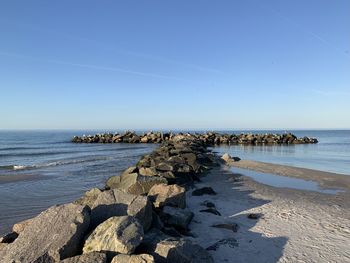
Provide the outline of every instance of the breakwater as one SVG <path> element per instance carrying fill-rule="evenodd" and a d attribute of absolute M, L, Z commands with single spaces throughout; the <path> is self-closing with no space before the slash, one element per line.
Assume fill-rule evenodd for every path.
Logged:
<path fill-rule="evenodd" d="M 91 135 L 75 136 L 73 137 L 72 142 L 77 143 L 160 143 L 170 141 L 177 138 L 196 140 L 200 141 L 207 146 L 219 145 L 224 144 L 230 145 L 245 144 L 249 145 L 270 144 L 310 144 L 319 142 L 316 138 L 306 137 L 298 137 L 291 133 L 275 134 L 254 134 L 250 133 L 242 134 L 225 134 L 210 132 L 201 134 L 197 133 L 175 133 L 169 132 L 165 133 L 161 132 L 150 132 L 139 134 L 129 131 L 122 134 L 118 133 L 107 133 Z"/>
<path fill-rule="evenodd" d="M 186 237 L 193 236 L 188 227 L 194 216 L 193 212 L 186 207 L 186 192 L 195 187 L 195 183 L 213 167 L 220 165 L 221 160 L 207 149 L 204 141 L 191 136 L 175 135 L 168 140 L 161 143 L 159 147 L 150 154 L 143 156 L 135 166 L 130 167 L 121 174 L 110 177 L 103 189 L 94 188 L 88 191 L 79 199 L 71 203 L 50 207 L 35 217 L 18 223 L 13 226 L 12 232 L 0 238 L 0 258 L 2 262 L 115 262 L 214 262 L 208 249 L 200 246 Z M 194 189 L 192 195 L 212 195 L 216 194 L 210 187 Z M 211 212 L 215 212 L 215 208 L 207 206 Z"/>

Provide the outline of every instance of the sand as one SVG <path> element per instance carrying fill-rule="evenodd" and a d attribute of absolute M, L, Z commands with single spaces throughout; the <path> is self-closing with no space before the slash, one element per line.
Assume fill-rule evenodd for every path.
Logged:
<path fill-rule="evenodd" d="M 350 262 L 350 195 L 348 191 L 333 195 L 315 192 L 282 188 L 277 188 L 258 183 L 245 176 L 233 173 L 225 166 L 220 168 L 215 168 L 194 187 L 199 188 L 205 186 L 210 186 L 216 191 L 218 195 L 191 196 L 192 191 L 188 191 L 188 206 L 195 214 L 194 220 L 190 225 L 190 229 L 195 236 L 193 240 L 206 248 L 221 240 L 222 244 L 217 246 L 216 251 L 210 250 L 215 262 L 240 262 L 244 263 L 265 262 Z M 200 204 L 206 200 L 213 202 L 222 216 L 198 211 L 206 208 Z M 237 223 L 239 227 L 237 233 L 230 230 L 211 227 L 211 225 L 220 223 Z M 262 216 L 258 219 L 250 219 L 246 216 L 250 213 L 257 213 Z"/>

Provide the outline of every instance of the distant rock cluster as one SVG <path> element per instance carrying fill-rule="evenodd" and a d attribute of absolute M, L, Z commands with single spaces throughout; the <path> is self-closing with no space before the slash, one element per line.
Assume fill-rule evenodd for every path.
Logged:
<path fill-rule="evenodd" d="M 274 134 L 254 134 L 250 133 L 242 134 L 225 134 L 210 132 L 201 134 L 195 133 L 174 133 L 170 132 L 166 133 L 160 132 L 149 132 L 140 135 L 134 132 L 128 131 L 122 134 L 118 133 L 107 133 L 83 136 L 74 136 L 71 142 L 78 143 L 159 143 L 171 141 L 184 138 L 198 140 L 202 142 L 207 146 L 219 145 L 223 144 L 230 145 L 235 145 L 239 144 L 250 145 L 273 144 L 310 144 L 319 142 L 316 138 L 304 137 L 299 138 L 292 133 Z"/>
<path fill-rule="evenodd" d="M 194 216 L 193 212 L 186 206 L 186 191 L 189 186 L 194 186 L 195 182 L 209 170 L 220 163 L 220 159 L 208 150 L 204 141 L 193 136 L 181 135 L 172 136 L 172 140 L 164 140 L 164 134 L 159 136 L 152 133 L 146 136 L 155 141 L 163 136 L 163 143 L 150 154 L 143 156 L 136 165 L 128 168 L 120 175 L 111 176 L 103 189 L 94 188 L 88 191 L 75 202 L 51 207 L 34 218 L 15 224 L 13 228 L 13 232 L 0 239 L 0 258 L 2 263 L 17 262 L 53 262 L 74 263 L 93 262 L 97 263 L 108 262 L 116 263 L 139 262 L 149 263 L 156 262 L 195 262 L 212 263 L 213 259 L 207 250 L 187 237 L 193 236 L 188 227 Z M 217 194 L 210 189 L 197 190 L 196 195 Z M 132 139 L 136 134 L 129 133 L 125 136 L 111 135 L 122 140 L 126 138 Z M 216 211 L 211 205 L 210 212 Z"/>

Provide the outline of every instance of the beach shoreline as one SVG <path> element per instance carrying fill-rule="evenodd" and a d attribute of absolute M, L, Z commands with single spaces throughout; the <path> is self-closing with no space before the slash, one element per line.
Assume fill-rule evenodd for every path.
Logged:
<path fill-rule="evenodd" d="M 40 258 L 42 253 L 48 253 L 54 257 L 54 263 L 66 258 L 95 257 L 89 251 L 96 251 L 109 262 L 118 253 L 132 254 L 136 258 L 141 252 L 158 262 L 176 262 L 179 258 L 193 262 L 350 262 L 350 255 L 347 250 L 347 245 L 350 241 L 350 194 L 347 176 L 308 169 L 244 160 L 227 155 L 221 156 L 207 148 L 209 144 L 195 136 L 179 134 L 168 142 L 164 142 L 150 154 L 146 154 L 135 164 L 120 174 L 110 177 L 106 182 L 103 189 L 93 188 L 72 203 L 53 206 L 33 218 L 15 225 L 10 234 L 5 236 L 0 243 L 0 256 L 4 255 L 5 263 L 20 257 L 30 260 Z M 301 190 L 285 187 L 276 187 L 258 182 L 249 177 L 247 170 L 238 169 L 248 169 L 257 171 L 261 174 L 268 173 L 311 181 L 316 181 L 322 188 L 342 189 L 333 195 L 315 191 Z M 136 220 L 139 240 L 129 252 L 112 245 L 105 251 L 105 234 L 114 236 L 115 228 L 104 232 L 103 227 L 108 227 L 111 219 L 117 224 L 122 217 L 126 220 Z M 71 232 L 72 224 L 78 224 L 83 217 L 81 232 L 69 254 L 60 254 L 65 238 L 69 239 L 78 233 Z M 63 243 L 58 244 L 47 232 L 54 231 Z M 52 231 L 52 222 L 56 222 L 56 214 L 60 216 L 60 221 Z M 39 235 L 33 235 L 39 229 L 45 229 Z M 32 244 L 38 248 L 32 253 Z M 170 253 L 174 248 L 177 253 Z"/>
<path fill-rule="evenodd" d="M 252 170 L 263 173 L 268 173 L 288 177 L 290 177 L 317 182 L 321 188 L 328 189 L 333 189 L 350 190 L 350 175 L 347 175 L 318 170 L 299 167 L 269 163 L 251 160 L 242 160 L 238 161 L 229 160 L 227 164 L 232 167 L 244 169 Z"/>
<path fill-rule="evenodd" d="M 222 244 L 214 251 L 210 251 L 215 262 L 335 262 L 350 262 L 350 254 L 347 247 L 350 241 L 350 215 L 349 211 L 350 205 L 350 196 L 348 191 L 338 194 L 332 195 L 310 191 L 274 187 L 259 183 L 244 175 L 235 173 L 231 166 L 224 166 L 213 170 L 195 187 L 212 187 L 218 195 L 197 197 L 188 192 L 188 207 L 195 212 L 194 221 L 190 224 L 191 231 L 195 234 L 197 242 L 204 247 L 210 247 L 217 243 Z M 203 207 L 205 201 L 213 202 L 221 216 L 199 212 Z M 218 224 L 236 225 L 238 229 L 235 233 L 229 229 L 211 227 Z M 255 219 L 249 219 L 248 214 L 257 214 L 261 218 Z"/>

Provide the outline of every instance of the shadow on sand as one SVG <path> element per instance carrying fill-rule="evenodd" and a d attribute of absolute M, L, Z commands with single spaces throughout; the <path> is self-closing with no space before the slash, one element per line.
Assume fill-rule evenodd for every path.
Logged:
<path fill-rule="evenodd" d="M 266 220 L 260 210 L 260 207 L 271 202 L 268 200 L 259 199 L 252 197 L 253 191 L 244 189 L 243 177 L 239 174 L 234 174 L 230 171 L 223 170 L 219 168 L 215 168 L 207 177 L 203 178 L 202 182 L 196 185 L 196 188 L 207 186 L 212 187 L 218 194 L 214 196 L 205 195 L 200 197 L 190 197 L 189 204 L 195 212 L 195 216 L 194 221 L 191 225 L 191 230 L 198 236 L 194 240 L 198 242 L 212 254 L 215 262 L 228 262 L 271 263 L 278 262 L 282 255 L 284 247 L 288 239 L 287 237 L 276 237 L 266 233 L 260 234 L 258 220 Z M 222 216 L 199 212 L 202 208 L 205 201 L 213 202 Z M 212 226 L 219 224 L 232 225 L 234 230 L 224 227 L 218 228 Z M 257 213 L 257 219 L 247 218 L 250 213 Z M 254 218 L 254 215 L 250 217 Z"/>

